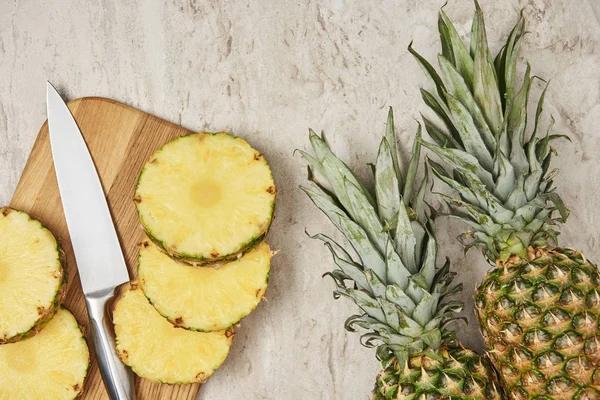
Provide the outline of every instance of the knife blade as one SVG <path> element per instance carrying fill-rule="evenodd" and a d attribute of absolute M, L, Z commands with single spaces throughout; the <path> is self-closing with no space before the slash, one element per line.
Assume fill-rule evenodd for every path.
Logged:
<path fill-rule="evenodd" d="M 132 372 L 118 358 L 110 332 L 109 322 L 105 316 L 107 302 L 114 294 L 115 288 L 130 280 L 117 235 L 103 189 L 92 158 L 77 124 L 64 101 L 49 81 L 47 87 L 47 111 L 50 142 L 60 195 L 90 319 L 90 325 L 102 378 L 112 400 L 134 400 L 134 389 Z"/>

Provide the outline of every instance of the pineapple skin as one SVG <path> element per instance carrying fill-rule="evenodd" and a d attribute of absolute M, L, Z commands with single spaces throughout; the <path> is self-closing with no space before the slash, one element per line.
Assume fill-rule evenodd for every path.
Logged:
<path fill-rule="evenodd" d="M 600 276 L 596 265 L 589 262 L 582 253 L 568 248 L 550 247 L 529 248 L 526 260 L 514 255 L 506 261 L 497 261 L 496 267 L 485 276 L 477 292 L 476 301 L 477 314 L 490 358 L 498 370 L 510 399 L 518 400 L 539 398 L 558 399 L 600 399 L 600 336 L 598 332 L 598 316 L 600 312 Z"/>
<path fill-rule="evenodd" d="M 56 249 L 61 267 L 61 281 L 55 293 L 53 302 L 49 307 L 39 310 L 39 318 L 29 330 L 17 334 L 10 337 L 0 337 L 0 345 L 4 344 L 13 343 L 28 339 L 41 331 L 50 321 L 59 310 L 66 296 L 68 283 L 68 272 L 66 256 L 57 238 L 55 237 L 56 243 Z M 25 213 L 8 207 L 1 207 L 0 214 L 5 217 L 12 212 Z M 35 221 L 40 223 L 42 228 L 52 234 L 41 222 L 36 220 L 30 216 L 28 216 L 30 220 Z"/>
<path fill-rule="evenodd" d="M 262 242 L 263 242 L 268 232 L 269 227 L 261 235 L 254 237 L 247 243 L 241 246 L 240 247 L 240 251 L 234 253 L 217 259 L 201 257 L 182 253 L 178 253 L 174 251 L 167 245 L 164 242 L 153 236 L 151 231 L 145 230 L 146 235 L 151 242 L 155 244 L 160 251 L 177 261 L 197 267 L 208 266 L 212 266 L 233 261 L 239 259 L 252 250 Z M 274 219 L 274 203 L 272 214 Z"/>
<path fill-rule="evenodd" d="M 147 236 L 159 249 L 172 258 L 178 261 L 195 266 L 215 265 L 220 263 L 232 261 L 241 257 L 264 240 L 276 215 L 275 211 L 275 207 L 277 195 L 277 190 L 270 167 L 263 154 L 255 150 L 255 160 L 264 162 L 269 170 L 270 177 L 272 184 L 266 191 L 273 196 L 271 201 L 268 222 L 264 228 L 260 232 L 239 245 L 236 250 L 226 254 L 212 254 L 208 255 L 198 254 L 191 254 L 177 250 L 176 248 L 167 242 L 167 238 L 159 238 L 145 222 L 144 216 L 139 206 L 143 200 L 138 193 L 140 185 L 147 169 L 147 165 L 153 163 L 157 154 L 164 150 L 166 146 L 170 145 L 176 141 L 183 140 L 193 137 L 203 135 L 217 136 L 221 135 L 233 138 L 249 145 L 244 139 L 237 137 L 226 132 L 199 132 L 182 136 L 173 140 L 157 150 L 143 168 L 138 179 L 136 187 L 136 194 L 134 198 L 137 207 L 138 217 Z"/>
<path fill-rule="evenodd" d="M 505 398 L 497 377 L 488 360 L 471 351 L 460 346 L 444 346 L 437 353 L 429 354 L 424 353 L 410 358 L 406 366 L 402 367 L 396 358 L 392 358 L 384 369 L 378 374 L 373 392 L 372 400 L 489 400 Z"/>

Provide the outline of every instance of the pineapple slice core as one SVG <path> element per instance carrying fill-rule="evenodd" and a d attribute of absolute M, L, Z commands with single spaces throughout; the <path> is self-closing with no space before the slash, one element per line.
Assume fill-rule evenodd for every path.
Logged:
<path fill-rule="evenodd" d="M 127 285 L 116 303 L 113 313 L 113 321 L 115 325 L 116 343 L 117 352 L 124 363 L 130 366 L 136 374 L 151 381 L 172 384 L 203 382 L 223 363 L 228 354 L 232 340 L 233 330 L 206 333 L 177 328 L 158 313 L 148 301 L 140 287 Z"/>
<path fill-rule="evenodd" d="M 160 314 L 177 326 L 200 331 L 216 331 L 225 329 L 233 325 L 246 316 L 260 303 L 267 288 L 270 268 L 271 251 L 268 245 L 262 242 L 239 259 L 217 266 L 196 267 L 179 263 L 158 250 L 151 242 L 145 241 L 141 246 L 138 270 L 138 279 L 145 294 Z"/>
<path fill-rule="evenodd" d="M 209 263 L 233 258 L 255 244 L 266 232 L 272 220 L 276 191 L 270 168 L 261 153 L 254 149 L 244 140 L 225 133 L 199 133 L 181 137 L 165 145 L 151 156 L 140 175 L 135 197 L 140 220 L 149 236 L 168 253 L 174 257 L 192 263 Z"/>
<path fill-rule="evenodd" d="M 15 343 L 0 345 L 0 399 L 17 399 L 40 400 L 51 399 L 56 400 L 73 399 L 81 393 L 89 364 L 89 350 L 77 322 L 71 313 L 62 307 L 47 325 L 36 335 L 28 339 Z"/>
<path fill-rule="evenodd" d="M 54 314 L 61 291 L 61 287 L 63 280 L 63 271 L 57 242 L 53 235 L 36 220 L 32 219 L 25 213 L 7 208 L 0 208 L 0 343 L 16 341 L 31 333 L 32 329 L 45 322 Z"/>
<path fill-rule="evenodd" d="M 211 207 L 219 203 L 223 196 L 223 191 L 218 183 L 214 181 L 210 180 L 201 180 L 192 186 L 191 193 L 192 200 L 199 206 L 205 208 Z"/>

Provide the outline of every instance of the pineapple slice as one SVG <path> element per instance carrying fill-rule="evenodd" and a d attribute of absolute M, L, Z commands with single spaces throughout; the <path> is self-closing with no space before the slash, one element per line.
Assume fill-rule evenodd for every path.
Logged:
<path fill-rule="evenodd" d="M 207 264 L 236 258 L 257 243 L 265 236 L 273 217 L 276 191 L 271 171 L 263 155 L 243 140 L 222 132 L 218 133 L 201 133 L 184 136 L 169 142 L 151 156 L 141 173 L 134 198 L 142 224 L 150 238 L 174 258 L 193 264 Z"/>
<path fill-rule="evenodd" d="M 116 339 L 116 349 L 123 362 L 131 367 L 136 374 L 151 381 L 172 384 L 202 383 L 224 362 L 228 354 L 234 333 L 232 329 L 218 332 L 203 333 L 177 328 L 160 315 L 148 301 L 135 282 L 125 286 L 114 307 L 113 317 Z"/>
<path fill-rule="evenodd" d="M 270 268 L 271 251 L 268 245 L 262 242 L 239 259 L 217 266 L 196 267 L 179 263 L 161 252 L 148 241 L 142 243 L 139 257 L 138 278 L 144 293 L 160 314 L 177 326 L 199 331 L 217 331 L 225 329 L 233 325 L 249 314 L 260 302 L 267 288 Z"/>
<path fill-rule="evenodd" d="M 64 308 L 59 307 L 57 313 L 44 328 L 34 337 L 15 343 L 0 345 L 0 399 L 55 400 L 74 399 L 82 392 L 90 361 L 89 351 L 84 337 L 81 330 L 72 314 Z"/>
<path fill-rule="evenodd" d="M 66 275 L 63 269 L 62 253 L 54 236 L 42 224 L 25 213 L 5 207 L 0 209 L 0 344 L 19 341 L 35 334 L 53 317 L 64 297 L 66 286 Z"/>

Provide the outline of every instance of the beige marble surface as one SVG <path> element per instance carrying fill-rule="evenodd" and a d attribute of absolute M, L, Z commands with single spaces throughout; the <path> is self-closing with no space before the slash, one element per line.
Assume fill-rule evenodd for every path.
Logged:
<path fill-rule="evenodd" d="M 437 11 L 444 1 L 397 0 L 393 1 L 214 1 L 176 0 L 118 1 L 3 0 L 0 4 L 0 204 L 8 203 L 37 133 L 45 118 L 44 89 L 48 78 L 69 98 L 105 95 L 195 130 L 229 130 L 245 138 L 264 152 L 272 166 L 279 189 L 278 217 L 269 238 L 273 246 L 281 250 L 274 263 L 268 300 L 243 322 L 228 361 L 201 390 L 200 399 L 366 399 L 379 368 L 372 350 L 360 347 L 357 334 L 345 333 L 342 323 L 355 309 L 343 300 L 332 300 L 333 283 L 320 275 L 333 266 L 325 247 L 307 239 L 303 231 L 334 233 L 331 225 L 297 189 L 305 178 L 305 165 L 292 151 L 308 146 L 307 127 L 325 131 L 335 150 L 366 177 L 384 126 L 387 106 L 394 106 L 405 152 L 422 106 L 417 89 L 426 81 L 406 48 L 410 41 L 431 59 L 438 51 Z M 552 79 L 545 109 L 556 118 L 555 132 L 570 135 L 573 144 L 558 143 L 560 175 L 558 186 L 573 212 L 561 235 L 562 243 L 585 251 L 591 257 L 600 253 L 598 188 L 600 167 L 596 159 L 600 150 L 600 7 L 595 0 L 480 0 L 487 17 L 490 40 L 495 50 L 517 18 L 519 8 L 524 7 L 530 32 L 523 47 L 535 74 Z M 465 258 L 454 239 L 462 227 L 442 221 L 439 226 L 443 247 L 466 286 L 467 316 L 472 317 L 471 290 L 486 270 L 486 264 L 475 251 Z M 473 6 L 469 0 L 452 0 L 446 9 L 463 34 L 469 29 Z M 460 326 L 459 337 L 468 345 L 480 349 L 482 343 L 473 317 L 468 327 Z"/>

